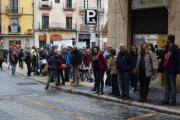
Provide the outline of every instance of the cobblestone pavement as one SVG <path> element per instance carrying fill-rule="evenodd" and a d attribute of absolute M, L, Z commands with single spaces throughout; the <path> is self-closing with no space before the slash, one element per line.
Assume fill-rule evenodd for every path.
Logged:
<path fill-rule="evenodd" d="M 118 103 L 110 102 L 91 98 L 80 95 L 73 94 L 61 92 L 51 87 L 48 91 L 44 89 L 45 85 L 37 82 L 30 78 L 24 76 L 17 73 L 16 76 L 12 76 L 10 70 L 8 71 L 4 69 L 3 71 L 0 71 L 0 78 L 1 82 L 0 87 L 0 120 L 74 120 L 78 119 L 83 120 L 109 120 L 134 119 L 138 119 L 142 120 L 147 119 L 147 120 L 151 119 L 164 120 L 166 119 L 179 120 L 180 116 L 170 115 L 158 112 L 151 110 L 135 107 L 130 106 Z"/>

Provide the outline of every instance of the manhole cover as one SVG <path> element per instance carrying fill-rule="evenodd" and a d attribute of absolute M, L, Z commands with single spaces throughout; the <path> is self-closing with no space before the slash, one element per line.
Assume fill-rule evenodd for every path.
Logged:
<path fill-rule="evenodd" d="M 33 83 L 18 83 L 18 85 L 34 85 L 39 84 L 35 82 Z"/>

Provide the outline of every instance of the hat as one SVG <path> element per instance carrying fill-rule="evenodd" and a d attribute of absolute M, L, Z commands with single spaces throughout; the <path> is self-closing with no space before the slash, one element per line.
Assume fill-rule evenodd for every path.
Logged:
<path fill-rule="evenodd" d="M 90 51 L 88 48 L 86 51 Z"/>

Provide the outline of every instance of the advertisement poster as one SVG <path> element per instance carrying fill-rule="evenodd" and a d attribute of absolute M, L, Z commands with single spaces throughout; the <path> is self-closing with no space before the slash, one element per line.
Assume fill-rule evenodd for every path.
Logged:
<path fill-rule="evenodd" d="M 165 45 L 166 47 L 166 36 L 168 35 L 158 35 L 158 48 L 164 48 Z"/>
<path fill-rule="evenodd" d="M 86 49 L 86 42 L 76 42 L 76 45 L 78 49 L 81 48 L 81 50 L 84 46 Z"/>
<path fill-rule="evenodd" d="M 74 45 L 72 44 L 72 40 L 63 40 L 65 41 L 61 40 L 63 41 L 56 41 L 52 42 L 55 44 L 53 45 L 58 45 L 58 50 L 62 49 L 61 48 L 61 46 L 66 47 Z"/>

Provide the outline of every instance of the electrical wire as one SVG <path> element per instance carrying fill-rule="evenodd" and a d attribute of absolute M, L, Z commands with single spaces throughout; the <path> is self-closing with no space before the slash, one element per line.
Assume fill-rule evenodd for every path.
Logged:
<path fill-rule="evenodd" d="M 171 15 L 171 16 L 174 20 L 174 17 L 167 6 L 166 1 L 167 0 L 164 0 L 164 3 L 167 9 Z"/>

